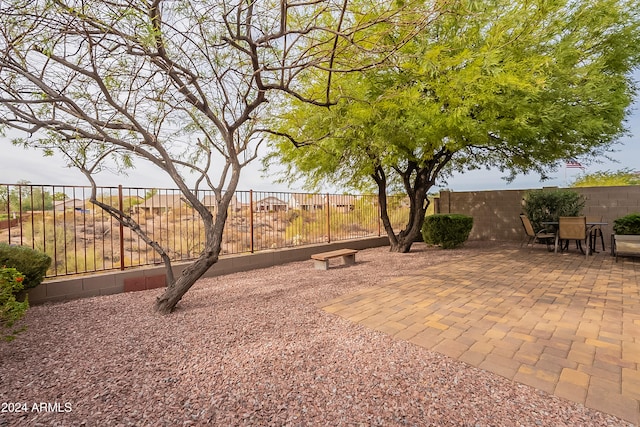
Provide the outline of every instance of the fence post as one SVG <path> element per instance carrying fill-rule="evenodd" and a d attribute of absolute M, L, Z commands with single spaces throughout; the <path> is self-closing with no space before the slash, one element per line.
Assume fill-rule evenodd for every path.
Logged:
<path fill-rule="evenodd" d="M 120 260 L 120 270 L 125 270 L 124 251 L 124 227 L 121 221 L 119 221 L 119 238 Z M 118 203 L 120 212 L 123 212 L 123 191 L 122 185 L 118 185 Z M 121 214 L 120 220 L 123 219 Z"/>
<path fill-rule="evenodd" d="M 249 215 L 250 219 L 250 252 L 254 254 L 254 216 L 253 211 L 254 213 L 253 198 L 253 190 L 249 190 L 249 195 L 250 199 L 249 204 L 250 211 Z"/>
<path fill-rule="evenodd" d="M 330 219 L 330 210 L 329 195 L 328 193 L 325 195 L 326 199 L 326 210 L 327 236 L 327 243 L 331 243 L 331 233 L 330 228 L 331 230 Z"/>

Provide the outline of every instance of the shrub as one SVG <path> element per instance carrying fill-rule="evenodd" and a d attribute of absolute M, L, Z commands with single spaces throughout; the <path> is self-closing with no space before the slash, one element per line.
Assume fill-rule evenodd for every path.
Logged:
<path fill-rule="evenodd" d="M 640 213 L 633 213 L 614 220 L 614 224 L 613 229 L 615 234 L 622 235 L 640 235 Z"/>
<path fill-rule="evenodd" d="M 560 216 L 580 216 L 585 204 L 584 197 L 578 192 L 571 190 L 537 190 L 528 192 L 525 196 L 525 204 L 524 209 L 525 213 L 531 222 L 535 230 L 543 229 L 541 222 L 557 222 Z"/>
<path fill-rule="evenodd" d="M 51 257 L 45 254 L 24 246 L 11 246 L 5 243 L 0 243 L 0 266 L 13 267 L 24 274 L 24 280 L 23 284 L 25 290 L 35 287 L 41 283 L 45 275 L 47 270 L 51 264 Z"/>
<path fill-rule="evenodd" d="M 439 244 L 445 249 L 455 248 L 463 244 L 468 238 L 473 225 L 473 218 L 469 216 L 458 214 L 437 214 L 426 217 L 422 228 L 422 233 L 424 242 L 430 244 Z"/>
<path fill-rule="evenodd" d="M 24 276 L 14 268 L 0 267 L 0 336 L 3 340 L 10 341 L 14 339 L 16 334 L 24 330 L 24 328 L 18 329 L 13 328 L 14 323 L 21 318 L 29 307 L 28 301 L 18 302 L 16 297 L 23 289 Z"/>

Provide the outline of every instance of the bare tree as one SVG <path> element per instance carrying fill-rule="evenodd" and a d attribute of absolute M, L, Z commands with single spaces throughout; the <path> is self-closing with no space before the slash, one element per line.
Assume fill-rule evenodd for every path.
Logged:
<path fill-rule="evenodd" d="M 302 91 L 299 82 L 326 81 L 329 89 L 332 73 L 362 70 L 384 60 L 385 52 L 399 44 L 396 36 L 388 47 L 380 37 L 380 27 L 396 32 L 399 24 L 413 21 L 404 37 L 409 39 L 426 20 L 413 16 L 410 8 L 381 1 L 360 2 L 355 10 L 348 0 L 333 1 L 305 0 L 162 1 L 126 0 L 0 0 L 0 125 L 22 131 L 29 137 L 14 142 L 60 151 L 87 177 L 93 188 L 91 200 L 137 234 L 160 254 L 166 267 L 168 287 L 156 300 L 155 310 L 169 314 L 191 286 L 218 260 L 227 213 L 243 167 L 256 157 L 261 138 L 257 124 L 267 113 L 268 103 L 282 103 L 284 93 L 302 101 L 324 106 L 334 102 L 328 89 L 317 93 Z M 206 239 L 204 252 L 176 278 L 166 249 L 147 236 L 131 216 L 97 199 L 94 174 L 107 167 L 127 168 L 135 158 L 144 158 L 168 174 L 203 220 Z M 200 187 L 211 188 L 219 207 L 213 215 L 196 196 Z M 184 174 L 196 174 L 196 188 L 189 188 Z"/>

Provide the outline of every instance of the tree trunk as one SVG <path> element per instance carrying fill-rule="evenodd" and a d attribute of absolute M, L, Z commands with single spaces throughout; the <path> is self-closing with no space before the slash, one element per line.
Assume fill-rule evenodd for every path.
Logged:
<path fill-rule="evenodd" d="M 407 253 L 409 252 L 414 242 L 419 238 L 426 211 L 426 207 L 428 207 L 429 202 L 425 192 L 425 197 L 420 200 L 415 200 L 410 197 L 410 219 L 406 228 L 399 233 L 394 240 L 394 244 L 390 244 L 390 252 Z"/>
<path fill-rule="evenodd" d="M 172 312 L 183 296 L 207 270 L 217 262 L 218 258 L 217 254 L 204 254 L 185 269 L 182 273 L 173 283 L 169 283 L 163 294 L 156 299 L 155 306 L 155 311 L 161 314 L 168 314 Z"/>
<path fill-rule="evenodd" d="M 214 222 L 208 210 L 195 197 L 191 201 L 193 205 L 198 211 L 204 223 L 206 239 L 205 249 L 199 258 L 185 268 L 180 276 L 174 280 L 169 282 L 163 294 L 157 298 L 154 307 L 156 312 L 163 314 L 170 314 L 184 295 L 195 283 L 202 276 L 218 261 L 221 249 L 222 237 L 228 214 L 228 209 L 238 181 L 238 172 L 236 171 L 229 186 L 230 188 L 218 203 L 218 208 Z"/>
<path fill-rule="evenodd" d="M 395 244 L 390 244 L 390 252 L 405 253 L 410 252 L 411 247 L 413 243 L 418 237 L 419 233 L 412 233 L 404 236 L 398 235 Z"/>
<path fill-rule="evenodd" d="M 378 186 L 378 200 L 380 205 L 381 217 L 385 230 L 389 238 L 391 252 L 406 253 L 410 251 L 411 247 L 420 235 L 422 226 L 427 208 L 429 204 L 427 193 L 433 184 L 429 177 L 429 170 L 425 169 L 421 170 L 409 169 L 403 177 L 406 192 L 409 197 L 410 209 L 409 217 L 406 227 L 396 235 L 394 231 L 388 214 L 387 205 L 387 188 L 386 175 L 382 169 L 382 167 L 378 167 L 373 177 Z M 413 183 L 411 181 L 412 172 L 415 177 Z"/>

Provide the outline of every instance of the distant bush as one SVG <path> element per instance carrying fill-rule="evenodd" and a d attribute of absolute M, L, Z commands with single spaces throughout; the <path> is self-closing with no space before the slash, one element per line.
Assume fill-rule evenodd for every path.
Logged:
<path fill-rule="evenodd" d="M 469 216 L 458 214 L 436 214 L 426 217 L 422 229 L 422 233 L 424 242 L 430 244 L 440 245 L 445 249 L 450 249 L 455 248 L 463 244 L 468 238 L 473 225 L 473 218 Z"/>
<path fill-rule="evenodd" d="M 622 235 L 640 235 L 640 213 L 633 213 L 614 220 L 614 225 L 613 227 L 615 234 Z"/>
<path fill-rule="evenodd" d="M 0 267 L 0 338 L 6 341 L 10 341 L 14 339 L 16 334 L 22 331 L 25 328 L 15 329 L 13 327 L 15 322 L 22 318 L 29 306 L 27 299 L 22 302 L 18 302 L 16 297 L 23 289 L 24 276 L 17 270 L 13 268 Z"/>
<path fill-rule="evenodd" d="M 47 270 L 51 264 L 51 257 L 45 254 L 24 246 L 15 246 L 4 243 L 0 243 L 0 266 L 11 267 L 21 272 L 24 276 L 24 280 L 23 284 L 25 290 L 33 288 L 39 285 L 43 280 Z"/>
<path fill-rule="evenodd" d="M 541 222 L 557 222 L 560 216 L 580 216 L 585 205 L 584 197 L 578 192 L 571 190 L 559 190 L 536 190 L 528 192 L 524 197 L 525 203 L 524 210 L 535 230 L 543 229 Z"/>

